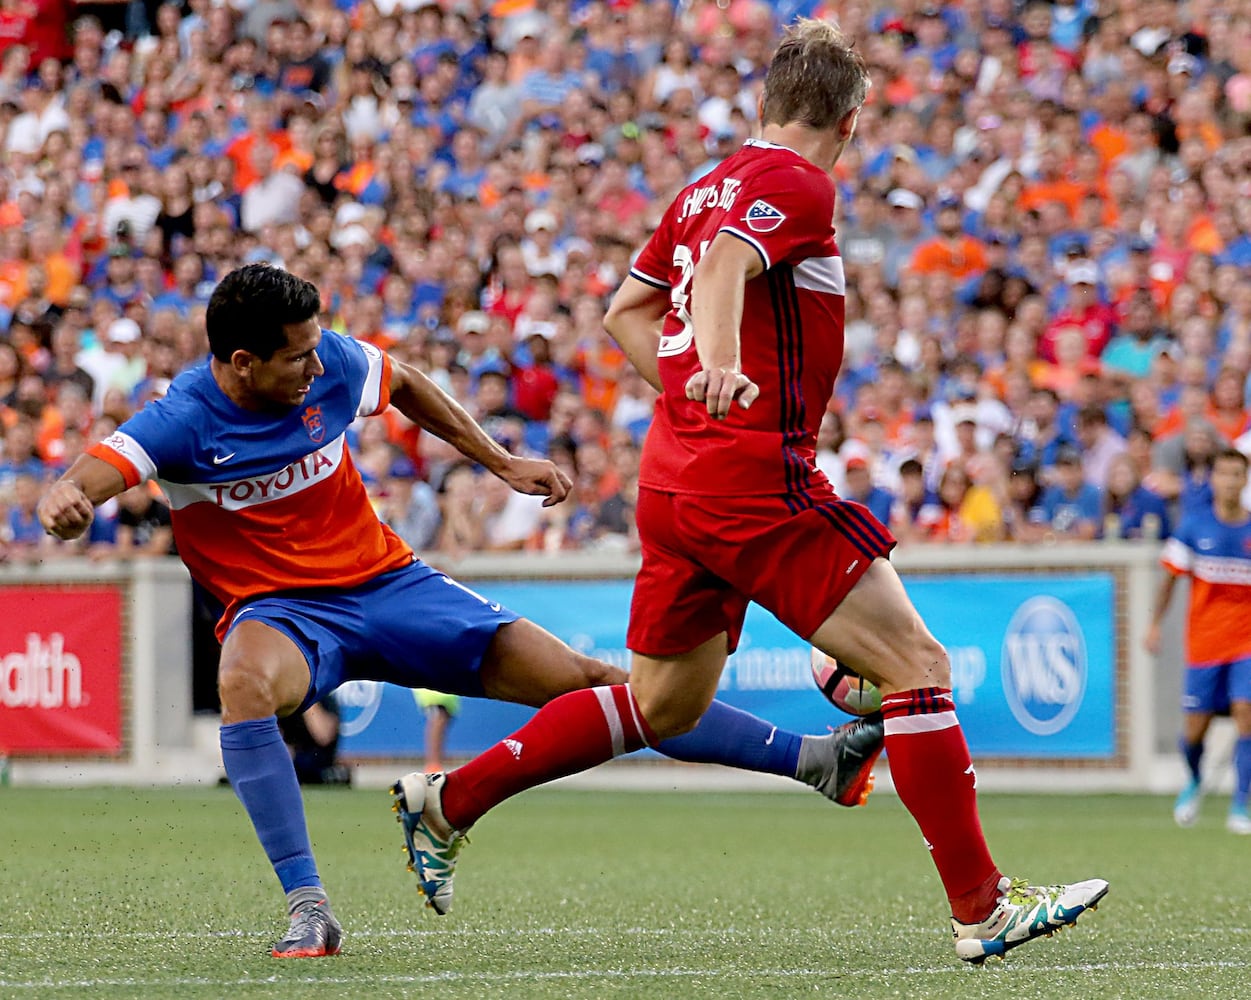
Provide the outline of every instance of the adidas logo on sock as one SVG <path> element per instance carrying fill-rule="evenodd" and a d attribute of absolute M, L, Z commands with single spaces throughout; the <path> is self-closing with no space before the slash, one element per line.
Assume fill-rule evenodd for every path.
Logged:
<path fill-rule="evenodd" d="M 506 738 L 503 743 L 516 759 L 520 759 L 522 753 L 523 745 L 521 742 L 511 738 Z"/>

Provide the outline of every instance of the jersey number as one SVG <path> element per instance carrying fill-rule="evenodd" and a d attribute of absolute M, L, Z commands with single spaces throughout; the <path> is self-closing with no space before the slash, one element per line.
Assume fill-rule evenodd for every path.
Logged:
<path fill-rule="evenodd" d="M 688 308 L 691 292 L 691 287 L 696 258 L 689 247 L 680 244 L 674 248 L 674 266 L 681 270 L 680 281 L 671 289 L 671 298 L 673 309 L 682 326 L 681 330 L 674 334 L 662 336 L 658 350 L 658 357 L 676 356 L 684 353 L 694 341 L 694 330 L 691 315 Z M 706 252 L 710 241 L 705 240 L 700 243 L 699 250 L 700 258 Z"/>

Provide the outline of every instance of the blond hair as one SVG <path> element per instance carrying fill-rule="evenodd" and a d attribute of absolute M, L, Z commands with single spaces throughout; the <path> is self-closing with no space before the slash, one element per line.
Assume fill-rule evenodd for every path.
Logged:
<path fill-rule="evenodd" d="M 817 129 L 831 128 L 865 101 L 869 85 L 867 66 L 851 40 L 835 27 L 819 20 L 801 18 L 788 27 L 774 54 L 765 77 L 762 104 L 762 124 L 784 125 L 795 122 Z"/>

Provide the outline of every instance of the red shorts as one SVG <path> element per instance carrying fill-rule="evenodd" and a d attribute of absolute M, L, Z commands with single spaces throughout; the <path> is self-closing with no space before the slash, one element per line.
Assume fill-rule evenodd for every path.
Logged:
<path fill-rule="evenodd" d="M 657 659 L 685 654 L 722 631 L 728 632 L 730 652 L 737 647 L 748 604 L 755 600 L 801 638 L 808 639 L 845 597 L 876 557 L 888 555 L 897 540 L 862 504 L 842 499 L 827 487 L 797 494 L 721 497 L 669 493 L 640 487 L 636 516 L 644 555 L 634 588 L 627 639 L 629 649 Z"/>

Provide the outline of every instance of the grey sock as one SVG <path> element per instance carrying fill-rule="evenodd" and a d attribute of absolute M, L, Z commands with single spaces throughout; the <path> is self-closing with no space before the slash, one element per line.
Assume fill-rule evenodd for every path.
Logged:
<path fill-rule="evenodd" d="M 304 906 L 321 902 L 326 904 L 326 910 L 330 912 L 327 894 L 322 886 L 302 886 L 287 892 L 287 897 L 289 915 L 293 915 L 296 911 Z"/>
<path fill-rule="evenodd" d="M 826 774 L 830 753 L 830 744 L 833 740 L 833 734 L 826 735 L 802 735 L 795 779 L 816 788 Z"/>

